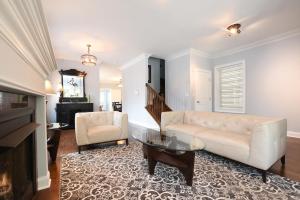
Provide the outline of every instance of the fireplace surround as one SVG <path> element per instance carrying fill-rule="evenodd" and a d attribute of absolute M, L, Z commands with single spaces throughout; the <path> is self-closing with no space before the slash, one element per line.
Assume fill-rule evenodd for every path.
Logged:
<path fill-rule="evenodd" d="M 35 131 L 38 126 L 35 122 L 35 97 L 27 95 L 13 93 L 3 92 L 0 91 L 0 200 L 9 200 L 22 199 L 26 200 L 32 199 L 37 190 L 37 177 L 36 173 L 37 169 L 36 160 L 36 138 Z"/>

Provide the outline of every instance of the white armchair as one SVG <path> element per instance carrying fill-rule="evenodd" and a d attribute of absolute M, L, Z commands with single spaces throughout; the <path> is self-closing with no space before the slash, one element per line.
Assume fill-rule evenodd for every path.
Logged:
<path fill-rule="evenodd" d="M 80 154 L 81 147 L 85 145 L 114 141 L 122 140 L 126 140 L 126 145 L 128 145 L 128 116 L 126 113 L 116 112 L 89 112 L 85 113 L 76 113 L 75 118 L 75 128 L 76 140 L 78 147 L 78 151 Z"/>

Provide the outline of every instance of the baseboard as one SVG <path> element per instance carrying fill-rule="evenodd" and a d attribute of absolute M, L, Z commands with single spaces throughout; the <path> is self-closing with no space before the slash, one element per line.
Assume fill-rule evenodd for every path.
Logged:
<path fill-rule="evenodd" d="M 37 189 L 38 191 L 41 190 L 45 189 L 50 187 L 51 183 L 50 175 L 49 170 L 46 176 L 39 177 L 37 181 L 38 188 Z"/>
<path fill-rule="evenodd" d="M 290 137 L 296 138 L 300 138 L 300 132 L 288 131 L 287 132 L 287 136 Z"/>
<path fill-rule="evenodd" d="M 160 131 L 160 129 L 157 125 L 157 127 L 151 127 L 147 125 L 143 124 L 139 122 L 130 120 L 129 123 L 134 125 L 137 126 L 145 128 L 153 129 L 159 131 Z"/>

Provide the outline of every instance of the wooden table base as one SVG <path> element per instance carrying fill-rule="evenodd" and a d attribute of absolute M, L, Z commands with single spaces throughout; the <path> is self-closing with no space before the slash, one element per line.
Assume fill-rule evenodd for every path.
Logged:
<path fill-rule="evenodd" d="M 193 151 L 183 151 L 183 152 L 164 150 L 166 149 L 161 149 L 147 145 L 143 144 L 143 148 L 144 158 L 147 158 L 148 162 L 149 174 L 153 175 L 156 164 L 158 161 L 178 168 L 185 178 L 187 185 L 192 186 L 192 182 L 194 170 L 194 166 L 195 152 Z"/>

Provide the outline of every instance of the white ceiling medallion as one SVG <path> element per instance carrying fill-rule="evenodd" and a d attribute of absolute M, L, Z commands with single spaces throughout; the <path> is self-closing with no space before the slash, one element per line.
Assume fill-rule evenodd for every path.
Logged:
<path fill-rule="evenodd" d="M 81 62 L 83 65 L 90 66 L 95 66 L 97 61 L 97 57 L 91 54 L 90 53 L 90 49 L 91 45 L 89 44 L 87 44 L 88 49 L 88 53 L 87 54 L 83 54 L 81 57 Z"/>

